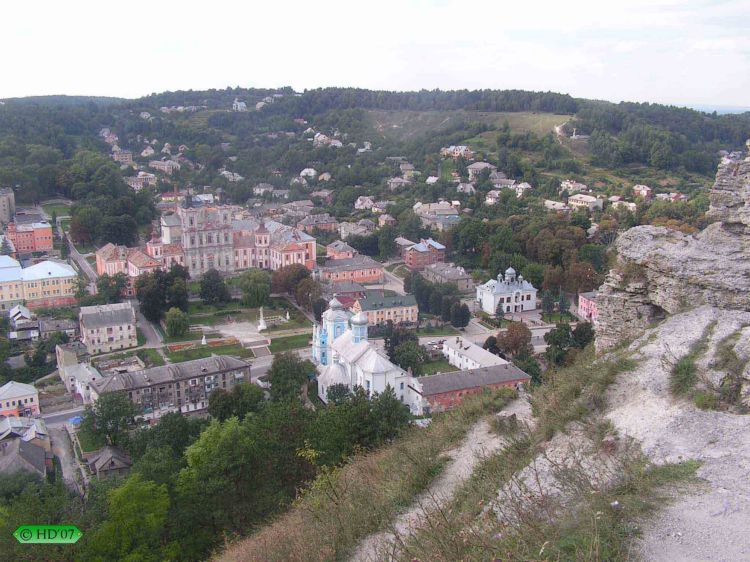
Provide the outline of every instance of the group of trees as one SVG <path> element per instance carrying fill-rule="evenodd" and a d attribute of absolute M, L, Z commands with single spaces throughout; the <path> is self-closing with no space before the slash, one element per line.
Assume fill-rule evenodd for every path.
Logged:
<path fill-rule="evenodd" d="M 67 491 L 58 478 L 58 484 L 40 483 L 33 478 L 0 476 L 0 549 L 10 558 L 29 556 L 28 546 L 18 544 L 11 534 L 19 525 L 33 521 L 73 524 L 83 530 L 83 538 L 74 545 L 66 545 L 65 554 L 59 557 L 85 561 L 106 560 L 203 560 L 230 534 L 242 534 L 292 504 L 300 488 L 321 469 L 337 465 L 357 450 L 373 448 L 396 437 L 408 424 L 411 415 L 392 390 L 370 397 L 361 389 L 340 389 L 328 406 L 309 409 L 302 400 L 312 365 L 293 354 L 278 354 L 267 377 L 271 383 L 271 400 L 266 400 L 259 386 L 241 382 L 229 391 L 217 389 L 209 397 L 210 422 L 174 413 L 163 416 L 155 427 L 133 429 L 135 410 L 125 394 L 107 393 L 84 412 L 84 429 L 98 434 L 103 441 L 127 449 L 134 462 L 131 474 L 123 480 L 93 481 L 84 499 Z M 54 545 L 38 555 L 57 557 Z"/>
<path fill-rule="evenodd" d="M 404 289 L 414 294 L 421 313 L 429 313 L 439 317 L 445 322 L 450 322 L 454 327 L 462 328 L 468 325 L 472 314 L 466 304 L 461 303 L 457 287 L 451 284 L 438 284 L 427 281 L 418 272 L 407 275 L 404 281 Z"/>
<path fill-rule="evenodd" d="M 188 302 L 188 295 L 187 282 L 189 275 L 185 268 L 174 263 L 168 271 L 159 270 L 141 275 L 135 282 L 135 292 L 140 306 L 140 310 L 149 321 L 158 322 L 168 310 L 175 308 L 187 312 Z"/>
<path fill-rule="evenodd" d="M 575 328 L 571 329 L 570 324 L 566 323 L 557 324 L 555 328 L 544 335 L 544 339 L 548 346 L 545 355 L 550 365 L 561 365 L 571 363 L 577 352 L 585 347 L 594 339 L 594 334 L 592 325 L 587 322 L 582 322 L 577 324 Z"/>
<path fill-rule="evenodd" d="M 541 384 L 541 367 L 535 357 L 532 343 L 532 334 L 529 328 L 522 322 L 511 322 L 506 330 L 498 332 L 497 336 L 489 336 L 484 343 L 483 347 L 492 353 L 503 356 L 507 359 L 512 360 L 514 364 L 530 376 L 532 384 Z"/>

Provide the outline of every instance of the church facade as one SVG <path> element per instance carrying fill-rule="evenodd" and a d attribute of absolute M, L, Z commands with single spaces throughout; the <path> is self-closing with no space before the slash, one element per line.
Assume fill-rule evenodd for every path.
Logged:
<path fill-rule="evenodd" d="M 393 389 L 397 398 L 407 405 L 413 415 L 421 415 L 423 411 L 423 403 L 420 386 L 415 377 L 394 364 L 368 340 L 368 323 L 367 316 L 361 312 L 352 316 L 335 297 L 329 303 L 329 308 L 322 314 L 321 324 L 314 326 L 312 354 L 313 359 L 318 365 L 318 393 L 321 400 L 327 404 L 327 392 L 330 387 L 337 384 L 344 385 L 350 389 L 361 387 L 371 396 L 376 393 L 382 393 L 388 387 Z"/>
<path fill-rule="evenodd" d="M 476 288 L 476 299 L 483 311 L 494 316 L 501 304 L 504 313 L 514 313 L 535 310 L 537 306 L 537 289 L 529 282 L 524 280 L 523 276 L 516 276 L 515 270 L 509 267 L 505 272 L 505 276 L 498 274 L 497 279 L 492 279 Z"/>

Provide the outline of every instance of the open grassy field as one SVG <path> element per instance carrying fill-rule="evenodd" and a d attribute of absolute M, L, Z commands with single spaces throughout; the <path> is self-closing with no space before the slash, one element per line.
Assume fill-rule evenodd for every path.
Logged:
<path fill-rule="evenodd" d="M 55 212 L 58 218 L 66 216 L 70 216 L 70 206 L 59 203 L 51 203 L 49 204 L 42 204 L 43 210 L 51 217 L 53 212 Z"/>
<path fill-rule="evenodd" d="M 308 346 L 312 336 L 311 334 L 299 334 L 294 336 L 281 337 L 272 339 L 269 349 L 273 354 L 306 347 Z"/>
<path fill-rule="evenodd" d="M 441 131 L 463 123 L 478 122 L 485 123 L 491 126 L 500 127 L 507 121 L 512 130 L 519 131 L 529 131 L 539 134 L 545 134 L 553 130 L 554 126 L 561 124 L 568 120 L 570 116 L 547 113 L 523 112 L 480 112 L 459 110 L 451 111 L 420 111 L 398 110 L 368 110 L 366 114 L 373 127 L 384 136 L 396 140 L 409 140 L 420 137 L 431 132 Z"/>
<path fill-rule="evenodd" d="M 438 373 L 445 373 L 457 371 L 458 369 L 443 359 L 438 359 L 438 360 L 427 362 L 422 365 L 422 370 L 421 375 L 430 375 Z"/>

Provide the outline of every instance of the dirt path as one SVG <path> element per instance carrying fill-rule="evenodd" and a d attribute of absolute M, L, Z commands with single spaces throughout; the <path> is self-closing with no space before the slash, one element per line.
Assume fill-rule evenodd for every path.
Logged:
<path fill-rule="evenodd" d="M 461 484 L 469 478 L 478 462 L 502 448 L 505 443 L 504 439 L 492 431 L 487 420 L 483 419 L 471 428 L 462 442 L 444 454 L 451 459 L 443 471 L 427 490 L 420 495 L 407 510 L 398 516 L 389 529 L 369 536 L 360 545 L 351 558 L 351 562 L 379 562 L 393 559 L 401 538 L 407 536 L 420 525 L 424 513 L 446 504 Z M 530 405 L 523 396 L 510 404 L 503 412 L 516 414 L 521 421 L 528 421 L 531 416 Z"/>
<path fill-rule="evenodd" d="M 656 329 L 659 337 L 650 339 L 648 334 L 633 344 L 632 349 L 640 348 L 639 367 L 633 372 L 623 376 L 611 391 L 609 401 L 613 406 L 608 416 L 619 431 L 640 441 L 644 452 L 657 464 L 693 459 L 702 462 L 697 474 L 706 483 L 677 498 L 658 513 L 653 520 L 644 522 L 642 538 L 639 545 L 640 557 L 648 561 L 677 560 L 687 562 L 710 561 L 714 562 L 750 560 L 750 541 L 747 536 L 750 520 L 750 417 L 723 412 L 698 410 L 690 401 L 672 398 L 669 389 L 669 365 L 662 358 L 685 356 L 693 342 L 699 340 L 711 320 L 717 321 L 708 352 L 697 364 L 704 371 L 710 370 L 713 352 L 718 341 L 750 322 L 750 314 L 737 311 L 721 311 L 705 306 L 693 311 L 672 317 Z M 747 340 L 746 328 L 743 338 Z"/>
<path fill-rule="evenodd" d="M 53 454 L 59 459 L 61 468 L 63 481 L 70 490 L 82 495 L 76 476 L 78 469 L 74 456 L 71 443 L 66 429 L 50 428 L 49 431 L 51 439 L 51 446 Z"/>

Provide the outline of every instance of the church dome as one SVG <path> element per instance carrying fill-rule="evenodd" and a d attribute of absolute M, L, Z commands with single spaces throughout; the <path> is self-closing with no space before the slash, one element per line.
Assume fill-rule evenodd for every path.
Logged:
<path fill-rule="evenodd" d="M 338 310 L 343 309 L 343 305 L 335 296 L 328 302 L 329 309 L 336 310 Z"/>
<path fill-rule="evenodd" d="M 515 270 L 511 267 L 509 267 L 505 272 L 505 276 L 513 276 L 516 274 Z"/>

